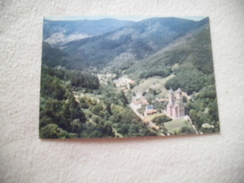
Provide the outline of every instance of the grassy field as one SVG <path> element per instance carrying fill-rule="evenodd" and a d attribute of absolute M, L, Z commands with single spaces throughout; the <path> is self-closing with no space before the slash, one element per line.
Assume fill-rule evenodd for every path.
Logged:
<path fill-rule="evenodd" d="M 190 128 L 194 130 L 191 123 L 185 120 L 183 116 L 182 118 L 180 118 L 173 120 L 169 122 L 164 123 L 165 128 L 167 129 L 169 133 L 171 133 L 178 132 L 181 128 L 185 126 Z"/>
<path fill-rule="evenodd" d="M 170 79 L 174 77 L 174 75 L 172 74 L 169 76 L 164 78 L 159 76 L 156 76 L 148 78 L 141 83 L 137 86 L 132 89 L 135 93 L 139 92 L 143 92 L 149 89 L 149 88 L 157 90 L 161 90 L 162 91 L 161 96 L 162 97 L 166 97 L 168 93 L 168 92 L 165 88 L 164 86 L 166 82 Z"/>
<path fill-rule="evenodd" d="M 157 113 L 152 115 L 146 116 L 144 117 L 143 121 L 147 123 L 153 120 L 155 117 L 164 116 L 164 114 L 162 113 Z"/>

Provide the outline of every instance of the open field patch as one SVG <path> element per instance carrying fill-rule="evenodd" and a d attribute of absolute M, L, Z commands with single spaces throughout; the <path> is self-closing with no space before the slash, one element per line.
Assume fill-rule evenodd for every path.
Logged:
<path fill-rule="evenodd" d="M 161 92 L 162 97 L 166 97 L 168 93 L 167 88 L 166 90 L 164 86 L 167 81 L 175 76 L 176 75 L 172 74 L 169 76 L 164 78 L 159 76 L 156 76 L 148 78 L 140 83 L 140 84 L 133 88 L 132 91 L 134 91 L 136 93 L 141 92 L 145 92 L 150 88 L 155 90 L 159 90 L 163 92 Z"/>
<path fill-rule="evenodd" d="M 184 117 L 180 117 L 182 118 L 175 119 L 169 122 L 164 123 L 165 128 L 167 129 L 169 133 L 173 133 L 176 132 L 178 133 L 181 129 L 183 127 L 187 127 L 193 130 L 194 130 L 191 123 L 190 122 L 185 120 Z"/>
<path fill-rule="evenodd" d="M 155 118 L 157 117 L 164 116 L 164 114 L 162 113 L 155 113 L 157 114 L 149 115 L 144 117 L 143 121 L 147 123 L 151 121 Z"/>

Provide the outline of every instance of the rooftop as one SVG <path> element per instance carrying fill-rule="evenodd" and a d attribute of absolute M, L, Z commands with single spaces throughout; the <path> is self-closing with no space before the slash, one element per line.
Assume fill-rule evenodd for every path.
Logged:
<path fill-rule="evenodd" d="M 153 105 L 147 105 L 146 108 L 148 110 L 153 109 Z"/>

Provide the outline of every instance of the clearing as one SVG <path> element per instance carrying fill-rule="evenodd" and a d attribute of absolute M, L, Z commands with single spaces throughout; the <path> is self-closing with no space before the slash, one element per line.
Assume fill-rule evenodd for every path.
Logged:
<path fill-rule="evenodd" d="M 166 115 L 163 113 L 156 113 L 156 114 L 145 116 L 143 120 L 146 124 L 147 123 L 151 121 L 156 117 L 162 116 Z"/>
<path fill-rule="evenodd" d="M 182 127 L 187 127 L 195 131 L 195 128 L 194 130 L 193 126 L 190 121 L 188 121 L 183 117 L 179 118 L 178 118 L 169 122 L 164 123 L 165 128 L 167 129 L 169 133 L 179 132 Z"/>
<path fill-rule="evenodd" d="M 161 93 L 162 97 L 166 97 L 168 93 L 167 89 L 164 88 L 165 84 L 167 81 L 175 76 L 176 75 L 172 74 L 169 76 L 164 78 L 159 76 L 155 76 L 148 78 L 142 82 L 138 85 L 133 88 L 132 91 L 134 91 L 136 93 L 141 92 L 145 92 L 149 89 L 151 88 L 152 89 L 159 90 L 163 93 Z"/>

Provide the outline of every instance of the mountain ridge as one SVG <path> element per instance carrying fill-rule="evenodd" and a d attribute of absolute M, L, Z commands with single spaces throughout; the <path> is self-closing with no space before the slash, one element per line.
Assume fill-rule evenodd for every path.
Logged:
<path fill-rule="evenodd" d="M 113 31 L 97 36 L 76 41 L 72 41 L 62 46 L 61 48 L 70 55 L 72 55 L 73 59 L 79 60 L 82 62 L 88 62 L 92 65 L 103 65 L 102 67 L 106 66 L 107 63 L 112 62 L 116 58 L 121 55 L 125 54 L 130 55 L 130 60 L 140 60 L 145 58 L 150 55 L 155 53 L 175 40 L 186 35 L 190 31 L 195 29 L 200 26 L 204 25 L 206 22 L 202 21 L 196 22 L 196 21 L 177 18 L 170 17 L 168 18 L 155 18 L 143 20 L 127 26 L 122 27 Z"/>
<path fill-rule="evenodd" d="M 46 54 L 46 50 L 51 49 L 55 52 L 63 52 L 62 59 L 57 56 L 59 60 L 62 60 L 62 66 L 73 69 L 84 69 L 89 66 L 96 67 L 100 70 L 104 69 L 111 72 L 117 69 L 116 63 L 118 65 L 132 65 L 136 62 L 144 59 L 167 47 L 182 38 L 189 33 L 204 25 L 209 23 L 208 17 L 200 21 L 196 21 L 171 17 L 165 18 L 153 18 L 144 20 L 130 24 L 104 34 L 78 40 L 72 41 L 62 45 L 52 45 L 44 41 L 43 45 L 44 63 L 48 63 L 48 54 Z"/>
<path fill-rule="evenodd" d="M 91 37 L 103 34 L 109 32 L 110 32 L 124 26 L 134 23 L 133 21 L 111 19 L 107 18 L 109 19 L 93 20 L 71 20 L 73 21 L 62 20 L 56 21 L 44 19 L 43 23 L 43 37 L 44 41 L 48 42 L 54 45 L 58 43 L 59 43 L 63 44 L 63 40 L 67 37 L 71 35 L 75 36 L 76 35 L 82 35 L 85 37 Z M 61 37 L 65 37 L 64 38 L 59 40 L 60 39 L 55 40 L 55 34 L 61 34 Z M 52 38 L 52 36 L 54 37 L 51 41 L 47 40 Z M 64 43 L 66 43 L 65 40 Z"/>

